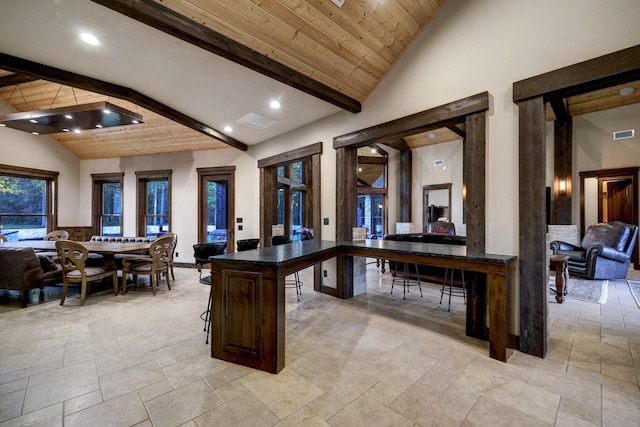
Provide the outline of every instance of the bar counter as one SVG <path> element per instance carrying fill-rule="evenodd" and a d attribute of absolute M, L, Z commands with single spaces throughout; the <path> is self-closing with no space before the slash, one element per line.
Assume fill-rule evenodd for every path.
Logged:
<path fill-rule="evenodd" d="M 472 252 L 468 252 L 465 246 L 378 240 L 347 242 L 310 240 L 306 241 L 211 257 L 212 287 L 211 353 L 212 357 L 277 374 L 284 367 L 285 353 L 285 277 L 295 272 L 332 258 L 337 258 L 338 274 L 337 281 L 338 295 L 344 299 L 353 297 L 353 256 L 378 258 L 460 269 L 486 274 L 489 308 L 489 353 L 492 358 L 506 362 L 511 352 L 507 347 L 509 312 L 507 305 L 515 277 L 516 256 L 498 255 Z M 484 319 L 484 304 L 468 306 L 467 317 L 474 316 Z"/>

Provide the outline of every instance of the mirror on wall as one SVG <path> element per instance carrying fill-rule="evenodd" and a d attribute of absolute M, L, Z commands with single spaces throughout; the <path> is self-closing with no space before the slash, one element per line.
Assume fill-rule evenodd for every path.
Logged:
<path fill-rule="evenodd" d="M 427 226 L 430 222 L 444 221 L 449 222 L 451 221 L 451 203 L 452 199 L 451 192 L 452 184 L 449 183 L 442 184 L 428 185 L 423 187 L 423 231 L 426 230 Z"/>

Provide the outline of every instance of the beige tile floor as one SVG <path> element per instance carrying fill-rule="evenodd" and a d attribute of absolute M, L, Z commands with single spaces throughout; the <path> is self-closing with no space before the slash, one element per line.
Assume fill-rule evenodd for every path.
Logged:
<path fill-rule="evenodd" d="M 488 359 L 488 343 L 464 337 L 464 306 L 460 298 L 455 299 L 450 313 L 439 302 L 438 285 L 423 285 L 423 299 L 414 287 L 404 301 L 400 288 L 390 296 L 390 277 L 369 265 L 367 294 L 345 301 L 312 292 L 308 271 L 301 275 L 306 283 L 301 302 L 296 302 L 294 289 L 288 291 L 286 368 L 277 376 L 210 358 L 199 314 L 205 309 L 209 288 L 198 283 L 195 269 L 176 269 L 177 280 L 170 292 L 163 284 L 155 298 L 143 283 L 123 297 L 105 293 L 90 294 L 84 307 L 75 293 L 62 308 L 58 303 L 59 289 L 49 287 L 44 301 L 22 309 L 16 301 L 0 304 L 0 426 L 293 426 L 418 426 L 499 425 L 510 426 L 640 426 L 640 312 L 624 281 L 610 281 L 608 302 L 602 305 L 570 300 L 561 305 L 550 302 L 550 338 L 547 358 L 539 359 L 516 351 L 507 364 Z"/>

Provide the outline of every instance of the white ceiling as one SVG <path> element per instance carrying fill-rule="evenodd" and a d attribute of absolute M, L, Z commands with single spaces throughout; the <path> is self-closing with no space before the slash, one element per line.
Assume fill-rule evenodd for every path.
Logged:
<path fill-rule="evenodd" d="M 230 136 L 248 145 L 253 145 L 340 111 L 337 107 L 161 32 L 88 0 L 1 0 L 0 27 L 0 52 L 134 89 L 223 133 L 224 126 L 231 125 L 234 129 Z M 266 129 L 258 130 L 235 121 L 250 112 L 276 119 L 279 123 Z M 78 39 L 79 32 L 92 32 L 103 43 L 97 47 L 88 45 Z M 272 110 L 268 105 L 273 98 L 279 100 L 282 106 L 279 110 Z"/>

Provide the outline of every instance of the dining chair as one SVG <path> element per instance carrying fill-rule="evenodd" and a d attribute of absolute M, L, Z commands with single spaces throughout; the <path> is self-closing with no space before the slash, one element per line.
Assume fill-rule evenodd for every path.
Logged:
<path fill-rule="evenodd" d="M 171 277 L 175 282 L 174 265 L 174 258 L 176 247 L 177 247 L 178 237 L 176 233 L 169 232 L 164 235 L 172 236 L 173 238 L 172 245 L 170 253 L 169 262 L 169 268 L 171 273 Z"/>
<path fill-rule="evenodd" d="M 84 305 L 86 300 L 87 290 L 89 283 L 108 277 L 112 277 L 114 292 L 116 296 L 118 292 L 118 285 L 117 270 L 94 266 L 86 266 L 85 263 L 89 254 L 88 250 L 80 243 L 68 240 L 56 240 L 55 245 L 59 261 L 62 267 L 62 273 L 63 287 L 60 305 L 64 305 L 69 283 L 79 283 L 81 287 L 80 291 L 81 297 L 80 304 Z"/>
<path fill-rule="evenodd" d="M 46 234 L 43 240 L 47 241 L 68 240 L 70 236 L 67 230 L 55 230 Z"/>
<path fill-rule="evenodd" d="M 156 295 L 157 284 L 160 280 L 161 273 L 164 273 L 168 289 L 171 290 L 170 277 L 169 277 L 171 269 L 170 264 L 170 259 L 171 253 L 174 247 L 175 235 L 165 234 L 152 242 L 148 248 L 149 257 L 126 257 L 122 259 L 123 264 L 122 277 L 123 282 L 122 293 L 126 295 L 126 279 L 129 274 L 133 275 L 137 280 L 137 276 L 144 275 L 149 275 L 153 295 Z"/>

